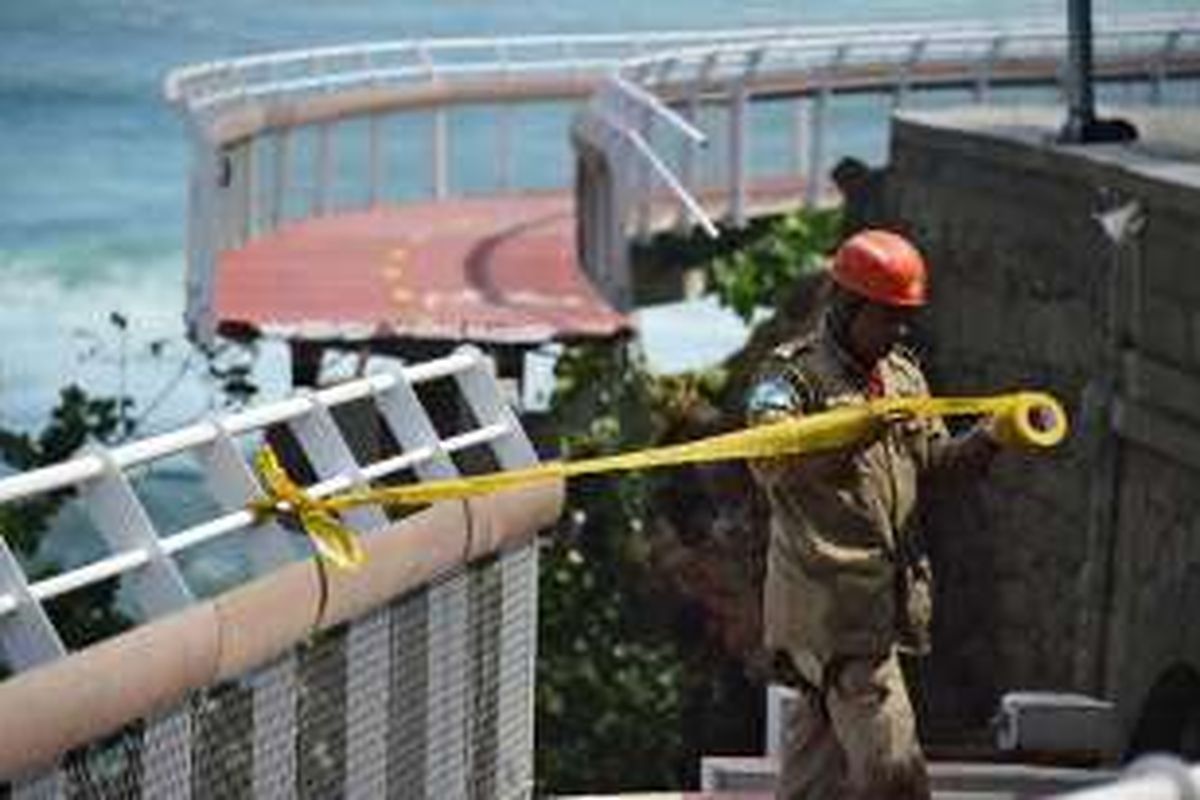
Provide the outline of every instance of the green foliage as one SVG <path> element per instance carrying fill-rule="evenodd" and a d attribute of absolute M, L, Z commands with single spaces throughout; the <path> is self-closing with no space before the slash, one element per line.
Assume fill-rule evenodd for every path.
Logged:
<path fill-rule="evenodd" d="M 193 355 L 190 349 L 170 379 L 135 415 L 135 401 L 125 393 L 128 370 L 135 358 L 164 359 L 172 343 L 164 339 L 150 340 L 143 349 L 131 344 L 131 319 L 114 310 L 108 317 L 109 328 L 102 332 L 81 331 L 86 347 L 80 359 L 108 364 L 117 370 L 117 396 L 92 396 L 74 383 L 61 390 L 59 400 L 42 429 L 36 434 L 0 427 L 0 462 L 20 471 L 35 469 L 67 460 L 90 441 L 112 444 L 132 436 L 172 393 L 192 367 Z M 46 554 L 43 542 L 74 492 L 66 490 L 0 506 L 0 535 L 23 564 L 28 575 L 33 581 L 61 572 L 62 567 Z M 116 608 L 119 580 L 111 579 L 48 601 L 46 608 L 66 646 L 77 649 L 130 627 L 131 620 Z M 256 350 L 252 342 L 232 342 L 201 353 L 209 362 L 209 376 L 228 404 L 240 403 L 257 391 L 249 379 Z M 4 674 L 4 665 L 0 661 L 0 679 Z"/>
<path fill-rule="evenodd" d="M 0 428 L 0 461 L 19 470 L 27 470 L 49 465 L 69 458 L 90 438 L 107 441 L 121 428 L 118 400 L 110 398 L 92 398 L 80 387 L 72 385 L 61 390 L 58 405 L 51 411 L 50 420 L 37 436 Z M 15 505 L 0 506 L 0 530 L 9 546 L 28 558 L 34 557 L 45 525 L 66 499 L 67 493 L 56 493 Z"/>
<path fill-rule="evenodd" d="M 563 534 L 544 551 L 540 575 L 540 618 L 537 696 L 537 776 L 541 793 L 679 787 L 685 756 L 683 737 L 684 693 L 687 681 L 682 656 L 665 619 L 656 618 L 655 585 L 649 574 L 647 524 L 655 475 L 640 473 L 572 481 L 569 485 Z M 560 362 L 555 407 L 565 457 L 574 458 L 602 455 L 650 445 L 671 427 L 673 417 L 697 397 L 719 384 L 720 375 L 681 379 L 653 379 L 620 345 L 571 348 Z"/>
<path fill-rule="evenodd" d="M 681 752 L 679 736 L 681 663 L 669 639 L 654 636 L 637 617 L 628 575 L 620 575 L 622 566 L 573 543 L 558 543 L 545 551 L 541 572 L 541 609 L 537 686 L 538 738 L 536 775 L 542 792 L 602 791 L 636 787 L 668 787 L 676 784 Z M 588 506 L 602 501 L 599 496 L 581 502 Z"/>
<path fill-rule="evenodd" d="M 260 353 L 258 335 L 251 331 L 238 331 L 235 336 L 220 338 L 213 344 L 199 346 L 200 353 L 204 358 L 206 366 L 206 377 L 221 398 L 225 407 L 243 407 L 258 394 L 259 388 L 254 378 L 254 369 Z"/>
<path fill-rule="evenodd" d="M 84 332 L 87 346 L 80 358 L 111 364 L 118 371 L 117 397 L 96 397 L 74 384 L 64 387 L 44 426 L 37 434 L 0 427 L 0 462 L 18 471 L 30 470 L 67 460 L 90 441 L 112 444 L 132 436 L 177 386 L 192 366 L 192 354 L 181 360 L 177 372 L 135 416 L 135 401 L 125 394 L 126 372 L 135 356 L 163 359 L 169 344 L 164 339 L 149 341 L 144 353 L 135 353 L 129 342 L 131 320 L 116 311 L 108 315 L 111 328 L 105 334 Z M 47 554 L 43 545 L 47 533 L 53 528 L 74 492 L 66 490 L 0 506 L 0 536 L 22 563 L 31 582 L 60 573 L 63 567 Z M 44 605 L 66 647 L 78 649 L 129 628 L 133 621 L 116 607 L 120 580 L 111 579 L 53 599 Z M 199 351 L 207 363 L 207 375 L 226 405 L 242 405 L 258 391 L 251 377 L 258 351 L 255 339 L 245 337 L 235 340 L 224 340 L 213 349 Z M 0 652 L 0 681 L 10 673 Z"/>
<path fill-rule="evenodd" d="M 93 398 L 78 386 L 71 385 L 61 391 L 59 402 L 51 412 L 49 420 L 37 436 L 0 427 L 0 461 L 19 470 L 34 469 L 66 460 L 89 440 L 109 441 L 129 431 L 127 411 L 133 403 L 127 398 Z M 17 556 L 25 561 L 33 579 L 57 573 L 61 567 L 44 556 L 41 546 L 44 536 L 57 514 L 73 493 L 68 490 L 44 495 L 22 502 L 0 505 L 0 535 Z M 64 641 L 68 646 L 79 647 L 128 627 L 130 620 L 115 609 L 117 581 L 107 581 L 67 595 L 50 604 L 49 610 Z M 0 678 L 4 671 L 0 663 Z"/>
<path fill-rule="evenodd" d="M 537 776 L 540 794 L 676 788 L 695 778 L 689 763 L 704 740 L 704 725 L 720 727 L 706 712 L 706 707 L 728 701 L 720 695 L 738 681 L 723 680 L 720 668 L 741 670 L 709 649 L 688 621 L 667 617 L 678 611 L 659 589 L 649 563 L 656 510 L 651 499 L 664 476 L 651 472 L 570 481 L 561 535 L 544 550 L 540 575 L 540 621 L 537 690 Z M 666 377 L 651 376 L 621 344 L 569 348 L 559 363 L 554 412 L 563 457 L 574 459 L 610 454 L 672 441 L 716 406 L 727 376 L 718 371 Z M 660 234 L 632 254 L 636 261 L 706 268 L 719 299 L 748 321 L 759 308 L 777 306 L 797 278 L 820 267 L 840 236 L 840 212 L 820 209 L 753 221 L 745 228 L 725 229 L 716 241 L 698 232 Z"/>
<path fill-rule="evenodd" d="M 825 258 L 839 243 L 841 216 L 838 210 L 801 210 L 769 220 L 764 230 L 744 247 L 719 256 L 711 264 L 711 283 L 720 301 L 748 322 L 759 308 L 774 308 L 782 302 L 793 283 L 803 274 L 821 269 Z"/>
<path fill-rule="evenodd" d="M 654 234 L 650 239 L 644 242 L 633 242 L 631 249 L 631 259 L 636 264 L 669 264 L 679 267 L 705 266 L 714 260 L 747 248 L 770 232 L 775 218 L 771 217 L 755 217 L 740 227 L 723 224 L 718 225 L 720 235 L 716 238 L 711 237 L 698 226 L 684 233 L 674 230 L 664 230 Z"/>

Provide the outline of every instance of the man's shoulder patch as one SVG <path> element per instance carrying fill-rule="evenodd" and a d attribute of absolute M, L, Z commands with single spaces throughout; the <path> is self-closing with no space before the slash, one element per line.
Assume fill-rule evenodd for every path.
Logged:
<path fill-rule="evenodd" d="M 759 381 L 775 379 L 786 381 L 794 393 L 802 410 L 811 411 L 821 408 L 823 393 L 815 372 L 811 367 L 812 356 L 817 352 L 818 339 L 813 334 L 786 342 L 775 347 L 771 352 L 758 376 Z"/>

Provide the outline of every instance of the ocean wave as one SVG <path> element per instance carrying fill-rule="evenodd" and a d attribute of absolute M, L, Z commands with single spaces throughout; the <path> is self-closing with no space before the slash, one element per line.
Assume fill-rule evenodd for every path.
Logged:
<path fill-rule="evenodd" d="M 148 413 L 139 436 L 191 422 L 225 402 L 207 375 L 206 362 L 185 338 L 183 253 L 175 249 L 119 241 L 39 251 L 0 252 L 0 291 L 4 298 L 0 312 L 0 406 L 0 427 L 34 431 L 43 425 L 62 388 L 74 382 L 97 396 L 127 395 L 134 400 L 134 416 Z M 281 396 L 288 383 L 287 350 L 282 344 L 265 342 L 254 365 L 254 381 L 266 396 Z"/>
<path fill-rule="evenodd" d="M 57 294 L 74 294 L 86 289 L 89 296 L 96 296 L 95 290 L 110 291 L 131 295 L 152 286 L 168 288 L 182 298 L 185 257 L 178 245 L 149 240 L 118 240 L 97 236 L 79 237 L 57 246 L 41 248 L 0 248 L 0 280 L 4 283 L 6 300 L 17 300 L 51 291 Z"/>

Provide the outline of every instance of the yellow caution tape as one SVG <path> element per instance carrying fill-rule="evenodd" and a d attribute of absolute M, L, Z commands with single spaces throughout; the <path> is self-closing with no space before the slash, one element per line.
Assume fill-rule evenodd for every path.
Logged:
<path fill-rule="evenodd" d="M 879 430 L 880 425 L 898 416 L 917 418 L 990 415 L 995 420 L 992 431 L 1004 444 L 1031 449 L 1049 448 L 1061 443 L 1068 431 L 1067 414 L 1056 398 L 1041 392 L 1023 392 L 989 397 L 923 397 L 883 398 L 856 405 L 839 407 L 820 413 L 787 419 L 682 444 L 572 462 L 554 461 L 523 469 L 395 487 L 352 490 L 322 499 L 313 498 L 292 482 L 269 448 L 262 449 L 255 461 L 267 493 L 249 505 L 257 515 L 294 514 L 311 537 L 320 555 L 338 567 L 353 568 L 361 564 L 364 556 L 354 534 L 336 519 L 336 513 L 362 505 L 417 505 L 484 494 L 556 478 L 726 460 L 771 458 L 840 449 L 855 444 Z"/>
<path fill-rule="evenodd" d="M 339 568 L 352 569 L 364 563 L 364 555 L 356 536 L 333 515 L 329 500 L 313 498 L 291 480 L 270 446 L 264 446 L 255 456 L 255 466 L 266 491 L 266 496 L 250 502 L 250 508 L 259 518 L 274 514 L 295 514 L 320 556 Z"/>

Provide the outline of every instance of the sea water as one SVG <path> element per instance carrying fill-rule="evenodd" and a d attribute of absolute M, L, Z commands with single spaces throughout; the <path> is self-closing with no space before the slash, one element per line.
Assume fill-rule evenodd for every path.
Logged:
<path fill-rule="evenodd" d="M 1065 0 L 862 0 L 838 3 L 815 0 L 508 0 L 349 0 L 41 0 L 0 2 L 0 427 L 31 429 L 42 423 L 64 383 L 79 382 L 95 393 L 133 395 L 145 431 L 176 424 L 203 413 L 220 401 L 182 335 L 184 203 L 187 164 L 183 126 L 160 93 L 166 71 L 183 64 L 271 50 L 370 40 L 447 36 L 745 27 L 948 18 L 1000 18 L 1065 14 Z M 711 362 L 738 345 L 745 333 L 738 321 L 709 300 L 690 306 L 649 310 L 639 315 L 651 364 L 664 369 L 689 368 Z M 881 116 L 869 133 L 852 119 L 833 131 L 831 150 L 850 149 L 878 158 L 884 137 Z M 1098 12 L 1196 9 L 1200 0 L 1114 0 L 1096 3 Z M 257 377 L 267 396 L 283 391 L 282 370 L 263 369 Z M 281 349 L 268 346 L 263 360 L 280 364 Z"/>

